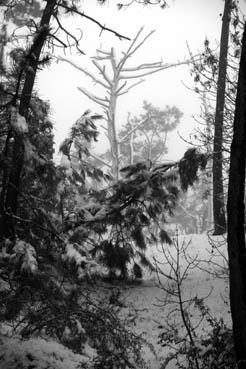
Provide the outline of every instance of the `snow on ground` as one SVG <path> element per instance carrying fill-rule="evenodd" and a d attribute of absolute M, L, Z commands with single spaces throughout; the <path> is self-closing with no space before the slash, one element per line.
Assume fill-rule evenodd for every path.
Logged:
<path fill-rule="evenodd" d="M 64 346 L 53 341 L 48 341 L 41 339 L 32 339 L 25 341 L 18 340 L 17 338 L 10 338 L 6 336 L 1 338 L 0 342 L 1 346 L 0 365 L 1 369 L 53 369 L 81 369 L 86 368 L 86 365 L 89 361 L 88 357 L 75 354 Z"/>
<path fill-rule="evenodd" d="M 210 239 L 210 244 L 207 234 L 202 235 L 182 236 L 178 239 L 181 245 L 183 240 L 185 244 L 191 240 L 186 253 L 191 257 L 197 257 L 200 261 L 198 266 L 190 271 L 184 283 L 183 290 L 183 294 L 185 298 L 197 297 L 201 298 L 205 297 L 205 303 L 210 309 L 211 314 L 218 319 L 223 318 L 225 322 L 231 325 L 228 301 L 228 281 L 226 275 L 222 279 L 222 275 L 225 270 L 226 262 L 226 242 L 222 238 L 214 237 Z M 158 281 L 155 275 L 146 272 L 143 284 L 126 288 L 123 293 L 126 301 L 133 305 L 136 310 L 138 315 L 134 324 L 134 329 L 136 333 L 141 333 L 154 349 L 154 353 L 148 346 L 144 346 L 143 354 L 151 369 L 159 369 L 161 364 L 167 355 L 167 348 L 160 347 L 158 335 L 162 332 L 162 326 L 166 325 L 166 321 L 171 309 L 173 309 L 175 305 L 165 303 L 165 299 L 166 293 L 156 285 Z M 166 261 L 160 246 L 159 250 L 153 247 L 148 253 L 150 258 L 154 257 L 160 263 Z M 195 324 L 199 318 L 194 308 L 191 311 L 193 324 Z M 165 245 L 165 249 L 169 250 L 175 261 L 175 247 Z M 173 318 L 176 320 L 178 327 L 182 319 L 178 311 Z M 207 323 L 198 329 L 199 333 L 206 334 Z M 160 280 L 164 287 L 167 286 L 167 278 L 160 276 Z M 181 258 L 181 270 L 184 268 L 187 261 Z M 218 250 L 214 249 L 213 244 L 220 245 Z M 168 266 L 162 265 L 163 270 L 168 271 Z M 203 262 L 212 258 L 211 262 Z M 169 369 L 173 369 L 176 367 L 171 365 Z"/>
<path fill-rule="evenodd" d="M 121 285 L 122 298 L 126 303 L 122 310 L 123 316 L 127 316 L 131 323 L 132 329 L 146 340 L 143 349 L 143 355 L 148 364 L 150 369 L 160 369 L 161 364 L 167 356 L 169 348 L 160 346 L 159 335 L 166 324 L 174 322 L 173 326 L 182 332 L 181 317 L 179 311 L 169 315 L 176 305 L 167 303 L 165 289 L 168 285 L 169 278 L 159 273 L 159 288 L 157 275 L 146 271 L 143 282 L 137 285 Z M 187 245 L 186 256 L 179 254 L 181 271 L 185 269 L 192 257 L 196 262 L 196 267 L 190 270 L 182 286 L 182 294 L 184 299 L 199 298 L 205 297 L 205 303 L 209 306 L 211 314 L 218 319 L 223 318 L 225 322 L 230 324 L 230 316 L 228 302 L 228 282 L 226 274 L 226 242 L 221 238 L 209 237 L 205 235 L 180 236 L 178 240 L 179 247 Z M 18 367 L 18 361 L 23 363 L 23 368 L 36 368 L 43 369 L 47 368 L 58 369 L 76 369 L 80 367 L 80 362 L 86 363 L 89 359 L 88 357 L 74 354 L 63 346 L 56 343 L 42 340 L 18 341 L 18 339 L 5 337 L 0 343 L 6 355 L 0 357 L 0 369 L 13 369 Z M 169 275 L 170 264 L 166 266 L 164 252 L 171 261 L 171 266 L 175 268 L 177 250 L 174 245 L 165 245 L 164 249 L 153 247 L 148 251 L 148 256 L 152 261 L 156 260 L 160 270 Z M 199 318 L 198 311 L 194 307 L 190 310 L 193 326 Z M 208 328 L 207 323 L 196 330 L 205 336 Z M 175 365 L 171 361 L 167 369 L 176 369 Z M 173 282 L 168 286 L 172 288 Z M 214 245 L 220 246 L 215 249 Z"/>

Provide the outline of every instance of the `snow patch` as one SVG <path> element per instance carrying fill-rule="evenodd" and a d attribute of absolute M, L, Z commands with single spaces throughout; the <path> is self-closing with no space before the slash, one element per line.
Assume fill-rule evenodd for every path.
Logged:
<path fill-rule="evenodd" d="M 15 131 L 19 133 L 27 133 L 28 131 L 28 126 L 25 117 L 24 117 L 17 112 L 16 108 L 12 108 L 11 117 L 11 124 Z"/>
<path fill-rule="evenodd" d="M 36 257 L 36 252 L 33 246 L 26 242 L 21 240 L 17 240 L 16 244 L 13 250 L 14 250 L 14 255 L 11 257 L 18 260 L 21 260 L 21 271 L 26 271 L 31 273 L 35 273 L 38 267 Z"/>
<path fill-rule="evenodd" d="M 89 358 L 83 355 L 75 354 L 70 350 L 62 345 L 52 341 L 46 341 L 42 339 L 31 339 L 27 341 L 22 341 L 18 339 L 5 337 L 2 336 L 0 340 L 0 349 L 1 353 L 0 358 L 0 368 L 9 369 L 20 369 L 18 368 L 27 369 L 31 368 L 40 369 L 86 369 L 89 362 Z"/>
<path fill-rule="evenodd" d="M 64 259 L 66 260 L 75 261 L 76 265 L 81 265 L 81 263 L 86 262 L 87 262 L 87 258 L 86 257 L 81 255 L 76 249 L 73 244 L 67 244 L 66 247 L 66 254 L 64 255 Z"/>

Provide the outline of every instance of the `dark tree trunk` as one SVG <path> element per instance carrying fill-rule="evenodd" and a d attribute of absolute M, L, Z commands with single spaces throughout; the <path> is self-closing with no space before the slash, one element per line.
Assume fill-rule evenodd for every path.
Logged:
<path fill-rule="evenodd" d="M 13 215 L 16 215 L 18 207 L 18 198 L 20 189 L 22 169 L 23 169 L 25 148 L 24 145 L 23 134 L 21 133 L 15 132 L 11 162 L 11 166 L 9 171 L 6 186 L 3 187 L 0 199 L 5 202 L 0 204 L 1 213 L 0 228 L 0 239 L 7 238 L 13 239 L 15 236 L 15 220 Z M 37 33 L 29 52 L 29 64 L 30 68 L 26 71 L 23 87 L 21 94 L 19 108 L 19 114 L 28 119 L 28 111 L 33 91 L 34 82 L 36 77 L 37 69 L 42 49 L 47 39 L 50 21 L 52 15 L 56 4 L 56 0 L 48 0 L 41 19 L 39 31 Z M 6 173 L 3 174 L 5 177 Z"/>
<path fill-rule="evenodd" d="M 230 299 L 235 349 L 239 369 L 246 369 L 246 256 L 245 233 L 245 206 L 244 202 L 245 182 L 246 146 L 246 27 L 245 25 L 242 44 L 242 51 L 239 71 L 238 86 L 235 111 L 233 140 L 231 146 L 229 182 L 227 210 L 228 218 L 228 250 L 230 278 Z"/>
<path fill-rule="evenodd" d="M 217 87 L 215 122 L 213 152 L 214 150 L 213 159 L 213 203 L 214 225 L 214 234 L 219 235 L 226 232 L 226 224 L 224 200 L 223 181 L 223 167 L 222 162 L 223 158 L 222 154 L 223 132 L 223 121 L 225 98 L 226 79 L 227 61 L 228 49 L 229 31 L 232 1 L 230 0 L 225 0 L 225 4 L 222 24 L 220 48 L 219 69 Z"/>

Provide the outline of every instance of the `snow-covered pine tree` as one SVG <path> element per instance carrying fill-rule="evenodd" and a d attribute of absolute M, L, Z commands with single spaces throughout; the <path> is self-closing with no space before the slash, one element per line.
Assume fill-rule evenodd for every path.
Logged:
<path fill-rule="evenodd" d="M 160 243 L 171 243 L 171 239 L 165 229 L 167 215 L 171 216 L 178 200 L 180 182 L 184 191 L 197 180 L 197 170 L 204 169 L 206 162 L 205 156 L 194 149 L 189 149 L 181 161 L 155 166 L 150 161 L 137 163 L 126 167 L 121 170 L 123 178 L 110 186 L 100 191 L 93 191 L 87 196 L 88 205 L 81 207 L 77 215 L 77 219 L 69 225 L 68 229 L 84 226 L 94 231 L 96 243 L 92 253 L 99 256 L 99 258 L 109 270 L 109 276 L 114 278 L 117 274 L 122 278 L 126 278 L 129 271 L 128 267 L 132 264 L 132 271 L 137 278 L 141 273 L 141 265 L 147 266 L 153 270 L 152 266 L 145 253 L 148 245 Z M 153 232 L 154 225 L 158 232 Z"/>

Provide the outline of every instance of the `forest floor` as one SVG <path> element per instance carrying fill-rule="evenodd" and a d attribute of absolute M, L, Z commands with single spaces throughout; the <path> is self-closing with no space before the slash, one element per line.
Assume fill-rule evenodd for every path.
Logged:
<path fill-rule="evenodd" d="M 177 248 L 173 245 L 162 248 L 153 247 L 148 252 L 148 256 L 152 262 L 157 261 L 160 274 L 145 272 L 143 281 L 138 284 L 123 285 L 119 284 L 113 287 L 120 291 L 120 300 L 122 304 L 121 313 L 130 323 L 130 328 L 136 333 L 141 335 L 145 341 L 143 345 L 143 356 L 150 369 L 160 369 L 167 356 L 178 347 L 171 341 L 173 348 L 160 342 L 160 335 L 165 332 L 165 341 L 175 333 L 182 338 L 185 334 L 180 312 L 176 297 L 167 293 L 166 289 L 172 292 L 176 289 L 175 281 L 170 280 L 170 267 L 174 273 L 177 268 Z M 201 318 L 201 312 L 193 302 L 203 298 L 210 317 L 215 317 L 218 321 L 222 318 L 227 325 L 231 327 L 228 299 L 228 282 L 226 254 L 226 241 L 220 238 L 209 237 L 205 235 L 180 236 L 178 240 L 179 247 L 187 245 L 185 255 L 179 254 L 179 265 L 180 275 L 187 269 L 187 275 L 181 285 L 181 295 L 185 306 L 189 305 L 189 314 L 192 327 L 196 326 Z M 4 340 L 0 340 L 2 351 L 6 353 L 0 359 L 0 369 L 7 369 L 20 368 L 17 363 L 21 361 L 24 369 L 30 367 L 30 353 L 32 357 L 31 362 L 38 369 L 52 368 L 57 369 L 70 369 L 77 368 L 81 360 L 85 360 L 85 356 L 76 355 L 61 345 L 55 342 L 49 342 L 42 339 L 33 339 L 29 341 L 19 342 L 15 337 L 7 339 L 5 336 Z M 210 328 L 205 318 L 196 328 L 197 337 L 207 336 Z M 168 363 L 167 369 L 175 369 L 175 359 Z M 186 360 L 179 354 L 179 360 Z M 166 256 L 170 261 L 168 265 L 166 262 Z M 172 301 L 168 300 L 171 295 Z M 189 264 L 190 268 L 186 269 Z"/>
<path fill-rule="evenodd" d="M 229 327 L 231 326 L 230 315 L 228 300 L 228 276 L 226 272 L 226 242 L 221 238 L 209 237 L 206 234 L 202 235 L 182 236 L 178 239 L 181 245 L 183 241 L 186 246 L 190 242 L 186 250 L 186 258 L 180 257 L 180 265 L 181 273 L 192 258 L 197 261 L 188 272 L 188 274 L 181 287 L 182 295 L 184 300 L 192 300 L 195 296 L 199 299 L 204 299 L 205 306 L 209 307 L 209 314 L 218 320 L 222 319 Z M 123 298 L 136 310 L 136 317 L 133 328 L 135 332 L 142 335 L 151 346 L 145 345 L 143 351 L 144 357 L 151 369 L 159 369 L 161 364 L 170 352 L 170 346 L 163 347 L 160 343 L 160 334 L 165 331 L 165 327 L 169 326 L 169 331 L 172 330 L 172 326 L 181 331 L 183 328 L 180 312 L 176 303 L 177 299 L 173 298 L 174 301 L 168 303 L 168 295 L 165 290 L 169 279 L 159 273 L 159 277 L 152 273 L 152 274 L 145 272 L 144 280 L 141 285 L 124 288 L 123 292 Z M 156 259 L 161 270 L 169 275 L 170 265 L 165 264 L 166 259 L 161 249 L 152 248 L 149 252 L 149 256 L 152 260 Z M 192 325 L 196 326 L 202 316 L 192 303 L 189 309 Z M 196 329 L 197 334 L 205 336 L 209 328 L 205 319 Z M 176 251 L 174 246 L 164 246 L 169 249 L 170 254 L 173 258 L 173 265 L 175 267 Z M 172 360 L 168 365 L 168 369 L 172 369 L 177 368 Z M 212 246 L 217 245 L 217 250 Z"/>

